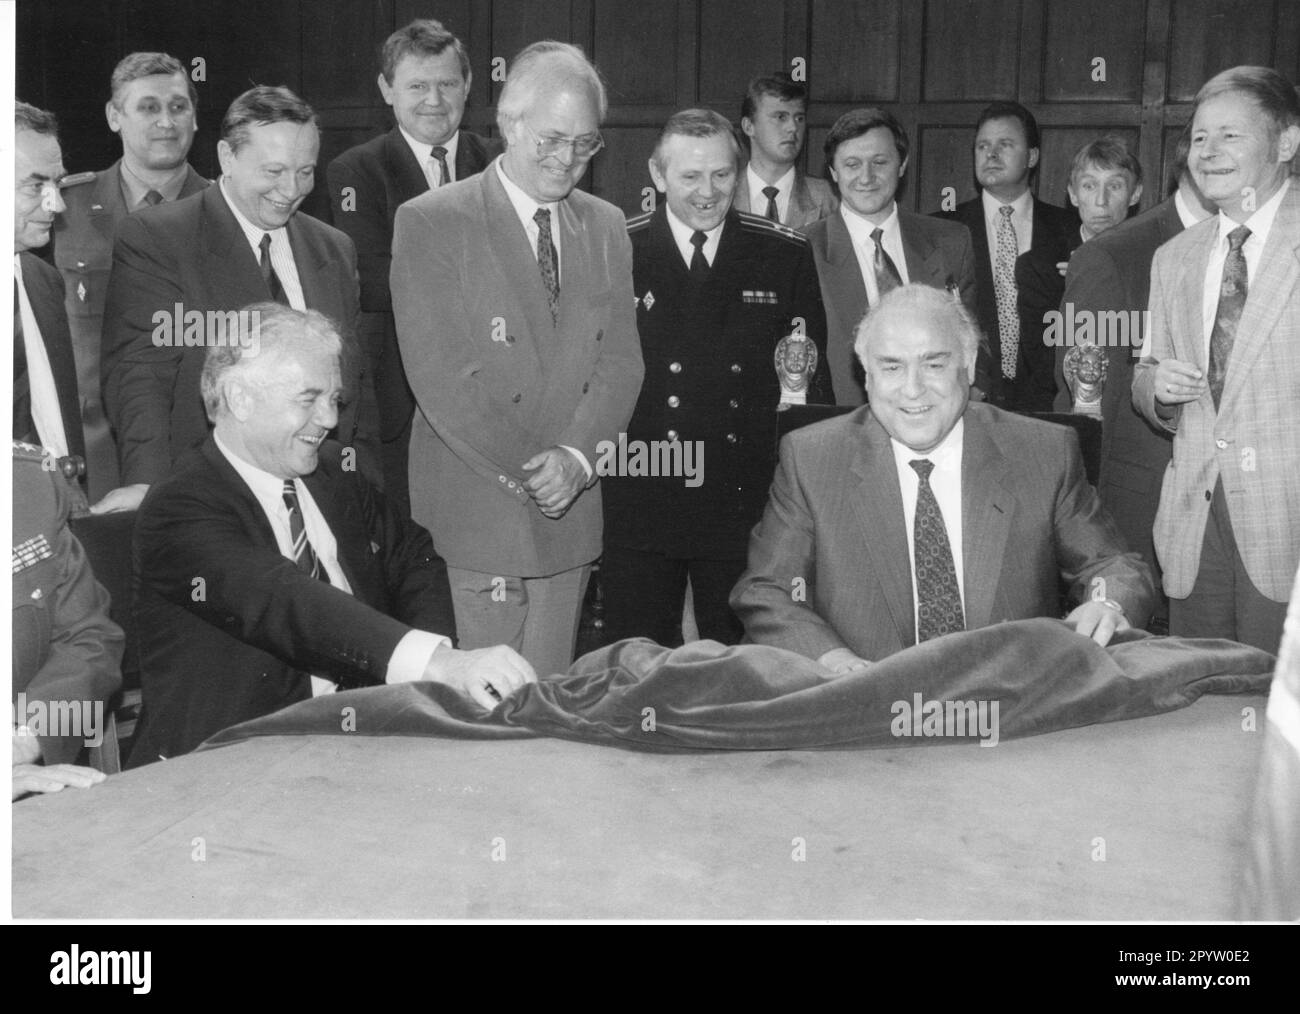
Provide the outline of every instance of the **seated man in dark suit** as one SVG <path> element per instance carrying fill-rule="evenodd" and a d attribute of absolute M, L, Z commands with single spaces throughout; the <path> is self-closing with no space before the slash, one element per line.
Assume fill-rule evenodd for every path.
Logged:
<path fill-rule="evenodd" d="M 395 510 L 382 494 L 346 465 L 346 453 L 325 438 L 339 420 L 341 336 L 323 315 L 261 302 L 246 309 L 256 328 L 248 344 L 209 349 L 201 378 L 204 403 L 216 426 L 212 435 L 151 490 L 140 510 L 134 545 L 138 587 L 135 611 L 141 634 L 142 715 L 129 764 L 135 766 L 187 752 L 220 729 L 333 690 L 415 680 L 443 681 L 488 708 L 536 676 L 522 657 L 503 645 L 465 653 L 452 647 L 456 629 L 445 565 L 425 530 Z"/>
<path fill-rule="evenodd" d="M 432 188 L 478 174 L 498 151 L 500 145 L 460 127 L 472 80 L 468 53 L 462 42 L 436 21 L 422 18 L 393 33 L 384 44 L 378 86 L 398 123 L 392 130 L 343 152 L 328 165 L 327 176 L 334 223 L 356 243 L 360 283 L 359 335 L 373 365 L 386 493 L 401 510 L 409 512 L 407 469 L 414 400 L 402 366 L 393 317 L 389 280 L 394 219 L 398 206 Z"/>
<path fill-rule="evenodd" d="M 14 709 L 12 756 L 13 799 L 30 792 L 56 792 L 68 786 L 85 788 L 104 780 L 103 773 L 76 763 L 84 747 L 99 745 L 106 731 L 106 704 L 121 684 L 122 631 L 109 617 L 109 596 L 95 578 L 83 548 L 67 526 L 71 505 L 68 482 L 47 468 L 47 451 L 33 445 L 13 444 L 12 702 Z"/>
<path fill-rule="evenodd" d="M 975 178 L 982 189 L 980 195 L 938 216 L 960 222 L 970 229 L 976 261 L 977 321 L 990 346 L 993 363 L 989 401 L 999 407 L 1025 411 L 1034 389 L 1031 371 L 1039 362 L 1024 356 L 1026 344 L 1021 341 L 1015 274 L 1016 259 L 1031 248 L 1045 245 L 1077 228 L 1078 220 L 1072 211 L 1036 199 L 1030 187 L 1040 156 L 1039 127 L 1031 112 L 1017 102 L 995 101 L 983 109 L 978 119 L 973 148 Z"/>
<path fill-rule="evenodd" d="M 864 362 L 869 405 L 844 416 L 794 431 L 782 440 L 779 465 L 764 516 L 751 537 L 748 567 L 730 599 L 751 640 L 795 651 L 845 673 L 937 636 L 1016 619 L 1059 616 L 1061 581 L 1081 603 L 1065 619 L 1073 628 L 1104 646 L 1116 631 L 1145 624 L 1155 598 L 1150 569 L 1124 545 L 1085 474 L 1076 437 L 1065 428 L 967 401 L 980 332 L 960 303 L 927 285 L 896 288 L 869 312 L 858 332 L 857 350 Z"/>
<path fill-rule="evenodd" d="M 258 86 L 235 98 L 222 121 L 218 153 L 223 174 L 217 184 L 182 200 L 142 209 L 123 219 L 117 231 L 104 319 L 102 360 L 104 403 L 117 440 L 123 487 L 115 509 L 136 509 L 150 485 L 168 475 L 184 452 L 203 443 L 209 429 L 199 389 L 205 346 L 223 344 L 216 318 L 268 298 L 300 310 L 315 309 L 337 322 L 346 348 L 342 363 L 346 402 L 340 413 L 337 438 L 352 449 L 356 467 L 380 485 L 377 411 L 367 359 L 356 338 L 358 291 L 355 248 L 347 235 L 298 211 L 312 188 L 320 138 L 314 110 L 286 88 Z"/>
<path fill-rule="evenodd" d="M 870 306 L 893 287 L 914 282 L 949 290 L 974 313 L 976 292 L 974 259 L 970 232 L 962 225 L 912 213 L 899 207 L 896 198 L 908 165 L 909 141 L 901 122 L 885 110 L 866 108 L 845 113 L 832 127 L 824 144 L 825 159 L 842 199 L 839 210 L 805 229 L 816 263 L 827 318 L 828 354 L 836 404 L 861 405 L 864 399 L 862 368 L 853 348 L 855 329 Z M 976 385 L 988 388 L 987 377 L 977 376 Z"/>
<path fill-rule="evenodd" d="M 1080 212 L 1081 226 L 1053 236 L 1021 255 L 1016 261 L 1015 274 L 1019 309 L 1022 356 L 1028 365 L 1026 395 L 1019 408 L 1024 411 L 1052 412 L 1056 394 L 1056 350 L 1051 337 L 1060 330 L 1051 326 L 1062 308 L 1066 267 L 1074 252 L 1083 244 L 1123 222 L 1142 194 L 1142 167 L 1120 139 L 1107 136 L 1085 144 L 1073 156 L 1067 189 L 1072 203 Z"/>

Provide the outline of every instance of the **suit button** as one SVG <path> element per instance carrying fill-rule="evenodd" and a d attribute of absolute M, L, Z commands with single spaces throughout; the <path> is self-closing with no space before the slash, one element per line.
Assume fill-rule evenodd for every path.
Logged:
<path fill-rule="evenodd" d="M 674 408 L 678 407 L 680 404 L 680 400 L 678 396 L 675 395 L 668 397 L 667 402 L 668 406 Z"/>
<path fill-rule="evenodd" d="M 1212 491 L 1208 490 L 1205 493 L 1205 498 L 1208 502 L 1212 500 Z"/>
<path fill-rule="evenodd" d="M 738 374 L 742 372 L 742 368 L 740 364 L 736 363 L 732 363 L 730 367 L 731 372 L 734 374 Z"/>
<path fill-rule="evenodd" d="M 1226 449 L 1228 445 L 1228 441 L 1221 439 L 1216 439 L 1216 445 L 1218 449 Z"/>
<path fill-rule="evenodd" d="M 668 368 L 671 373 L 676 374 L 680 373 L 682 370 L 682 366 L 680 362 L 672 362 Z"/>
<path fill-rule="evenodd" d="M 674 429 L 669 429 L 666 434 L 669 441 L 677 441 L 679 437 L 678 431 Z"/>
<path fill-rule="evenodd" d="M 512 402 L 518 404 L 521 400 L 521 393 L 517 392 L 512 396 Z"/>
<path fill-rule="evenodd" d="M 588 393 L 590 387 L 589 382 L 584 382 L 582 389 L 582 393 L 584 394 Z"/>
<path fill-rule="evenodd" d="M 734 433 L 727 433 L 726 436 L 726 441 L 731 444 L 735 445 L 738 441 L 737 435 Z"/>
<path fill-rule="evenodd" d="M 503 475 L 499 475 L 499 482 L 504 483 L 508 482 L 507 481 L 507 477 Z"/>
<path fill-rule="evenodd" d="M 598 342 L 603 339 L 603 329 L 599 329 L 596 335 L 596 341 Z"/>
<path fill-rule="evenodd" d="M 739 408 L 739 401 L 733 398 L 729 402 L 729 407 L 734 410 Z"/>

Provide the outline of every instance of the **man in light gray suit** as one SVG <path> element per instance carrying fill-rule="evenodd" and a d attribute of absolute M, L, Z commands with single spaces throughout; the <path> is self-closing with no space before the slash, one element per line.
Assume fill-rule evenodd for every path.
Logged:
<path fill-rule="evenodd" d="M 1300 560 L 1300 228 L 1300 188 L 1289 176 L 1300 145 L 1300 99 L 1291 83 L 1268 67 L 1235 67 L 1215 76 L 1197 93 L 1188 164 L 1202 194 L 1217 205 L 1220 214 L 1188 228 L 1158 250 L 1152 266 L 1149 341 L 1134 375 L 1133 404 L 1154 424 L 1173 433 L 1173 461 L 1166 471 L 1153 535 L 1170 603 L 1170 634 L 1231 638 L 1275 653 L 1279 647 L 1290 588 Z"/>
<path fill-rule="evenodd" d="M 857 350 L 865 366 L 869 406 L 786 435 L 764 517 L 751 535 L 748 569 L 732 592 L 731 603 L 751 640 L 792 650 L 841 673 L 859 669 L 905 648 L 945 634 L 1022 618 L 1060 616 L 1060 581 L 1077 604 L 1064 621 L 1104 646 L 1116 631 L 1146 624 L 1155 596 L 1150 570 L 1137 554 L 1129 553 L 1084 473 L 1077 438 L 1064 427 L 968 402 L 979 329 L 961 303 L 933 287 L 915 284 L 894 289 L 870 310 L 857 334 Z"/>
<path fill-rule="evenodd" d="M 798 231 L 834 212 L 839 203 L 827 181 L 803 174 L 796 166 L 806 135 L 807 89 L 784 72 L 754 78 L 749 84 L 742 106 L 740 126 L 749 150 L 749 160 L 736 189 L 732 205 L 738 210 L 759 215 Z"/>
<path fill-rule="evenodd" d="M 391 288 L 400 353 L 418 408 L 410 444 L 411 515 L 429 529 L 448 565 L 458 632 L 465 649 L 508 643 L 544 675 L 565 671 L 571 659 L 590 565 L 602 552 L 602 506 L 595 468 L 601 441 L 615 442 L 631 415 L 643 377 L 632 281 L 632 254 L 624 217 L 614 206 L 574 189 L 602 142 L 598 129 L 607 107 L 600 77 L 576 47 L 550 41 L 529 45 L 512 63 L 498 105 L 498 121 L 507 151 L 480 174 L 430 191 L 400 206 L 395 220 Z"/>

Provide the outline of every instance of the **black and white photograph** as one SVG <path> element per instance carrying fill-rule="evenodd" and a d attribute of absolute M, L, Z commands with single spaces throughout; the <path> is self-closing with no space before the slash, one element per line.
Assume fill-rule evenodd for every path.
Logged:
<path fill-rule="evenodd" d="M 1300 918 L 1300 4 L 1285 0 L 18 0 L 0 6 L 12 74 L 14 198 L 10 921 L 75 922 L 1142 924 L 1086 969 L 1109 988 L 1247 989 L 1262 973 L 1227 930 Z M 69 935 L 32 973 L 43 983 L 147 985 L 148 968 Z M 1159 924 L 1225 924 L 1188 950 Z"/>

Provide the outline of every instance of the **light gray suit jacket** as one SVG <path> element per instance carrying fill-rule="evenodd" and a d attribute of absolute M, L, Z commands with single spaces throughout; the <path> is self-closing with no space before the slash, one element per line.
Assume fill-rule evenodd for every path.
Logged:
<path fill-rule="evenodd" d="M 838 208 L 839 202 L 828 182 L 822 179 L 808 176 L 797 170 L 786 215 L 780 224 L 802 232 L 811 224 L 834 213 Z M 765 212 L 766 207 L 750 208 L 748 179 L 742 166 L 732 205 L 738 210 L 762 216 Z"/>
<path fill-rule="evenodd" d="M 602 508 L 598 484 L 582 493 L 562 519 L 545 518 L 522 485 L 531 476 L 520 467 L 538 452 L 556 445 L 575 447 L 596 468 L 599 441 L 615 441 L 632 414 L 643 376 L 632 280 L 632 252 L 623 214 L 612 205 L 576 189 L 555 208 L 553 224 L 560 236 L 559 325 L 553 324 L 535 253 L 493 164 L 480 174 L 427 192 L 403 204 L 396 213 L 390 281 L 399 347 L 416 404 L 409 461 L 412 517 L 430 531 L 449 566 L 502 576 L 543 577 L 589 563 L 601 553 Z"/>
<path fill-rule="evenodd" d="M 1173 598 L 1187 597 L 1195 584 L 1211 494 L 1217 481 L 1222 480 L 1234 535 L 1249 578 L 1260 592 L 1279 603 L 1287 601 L 1300 560 L 1300 180 L 1292 177 L 1267 238 L 1258 270 L 1248 281 L 1248 295 L 1229 360 L 1220 407 L 1216 413 L 1210 393 L 1177 408 L 1171 421 L 1162 420 L 1155 411 L 1154 373 L 1159 360 L 1171 358 L 1209 368 L 1201 301 L 1207 265 L 1219 232 L 1219 216 L 1214 216 L 1179 234 L 1155 252 L 1150 300 L 1151 357 L 1135 368 L 1133 403 L 1151 422 L 1174 433 L 1173 458 L 1165 473 L 1154 533 L 1156 552 L 1163 570 L 1165 591 Z"/>
<path fill-rule="evenodd" d="M 853 349 L 855 328 L 867 311 L 867 294 L 855 248 L 842 215 L 838 211 L 810 225 L 805 232 L 813 251 L 827 317 L 827 351 L 837 405 L 860 405 L 865 402 L 862 367 Z M 909 212 L 899 208 L 898 214 L 909 282 L 955 291 L 974 319 L 976 314 L 975 264 L 970 231 L 963 225 Z"/>
<path fill-rule="evenodd" d="M 750 537 L 748 568 L 732 592 L 731 603 L 752 641 L 778 646 L 815 659 L 834 648 L 847 648 L 860 657 L 875 661 L 913 645 L 916 637 L 908 533 L 893 450 L 887 433 L 866 405 L 849 414 L 793 431 L 782 440 L 779 465 L 763 518 Z M 966 408 L 961 471 L 963 576 L 966 629 L 975 629 L 1008 620 L 1060 616 L 1059 581 L 1070 587 L 1072 600 L 1093 596 L 1098 588 L 1120 604 L 1134 626 L 1144 626 L 1155 603 L 1151 571 L 1137 554 L 1126 552 L 1120 535 L 1085 476 L 1076 436 L 1067 428 L 971 402 Z"/>

